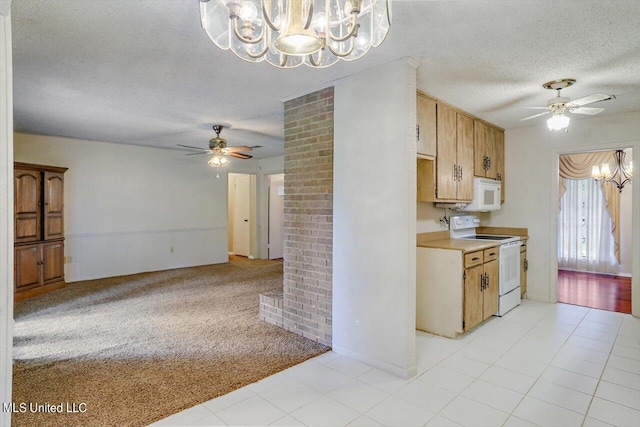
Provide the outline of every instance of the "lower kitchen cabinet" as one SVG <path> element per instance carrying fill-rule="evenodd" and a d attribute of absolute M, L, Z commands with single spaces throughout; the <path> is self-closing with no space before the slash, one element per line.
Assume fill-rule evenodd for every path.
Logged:
<path fill-rule="evenodd" d="M 48 242 L 16 246 L 14 250 L 14 283 L 15 299 L 20 300 L 46 292 L 64 287 L 64 241 L 49 241 Z"/>
<path fill-rule="evenodd" d="M 472 253 L 465 255 L 465 263 L 468 258 L 482 260 L 482 264 L 477 265 L 474 262 L 470 268 L 466 268 L 463 275 L 464 283 L 464 311 L 463 330 L 467 331 L 493 315 L 498 311 L 499 267 L 497 258 L 498 248 L 486 250 L 487 258 L 482 251 Z M 483 261 L 489 259 L 486 263 Z"/>
<path fill-rule="evenodd" d="M 417 247 L 416 317 L 416 328 L 431 333 L 452 338 L 472 328 L 498 311 L 499 278 L 498 247 L 465 253 L 461 250 Z"/>

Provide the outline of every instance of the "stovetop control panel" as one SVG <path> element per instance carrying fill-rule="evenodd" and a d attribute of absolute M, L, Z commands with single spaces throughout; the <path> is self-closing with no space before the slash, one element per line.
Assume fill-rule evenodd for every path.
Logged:
<path fill-rule="evenodd" d="M 480 221 L 477 216 L 473 215 L 461 215 L 459 216 L 452 216 L 450 220 L 450 230 L 474 229 L 480 225 Z"/>

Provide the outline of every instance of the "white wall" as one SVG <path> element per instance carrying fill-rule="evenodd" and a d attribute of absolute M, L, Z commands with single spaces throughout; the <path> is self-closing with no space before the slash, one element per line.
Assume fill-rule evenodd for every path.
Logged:
<path fill-rule="evenodd" d="M 416 67 L 405 60 L 366 71 L 335 83 L 334 142 L 333 315 L 333 350 L 404 377 L 415 374 L 416 194 L 416 159 L 415 133 L 416 113 Z"/>
<path fill-rule="evenodd" d="M 562 153 L 632 147 L 634 164 L 640 164 L 640 113 L 627 113 L 572 121 L 568 133 L 549 132 L 543 122 L 529 127 L 507 130 L 505 146 L 506 186 L 506 203 L 500 211 L 492 213 L 489 219 L 490 225 L 524 227 L 529 228 L 528 257 L 529 261 L 528 296 L 533 299 L 553 302 L 557 301 L 557 233 L 558 155 Z M 635 316 L 640 315 L 640 251 L 636 250 L 632 258 L 633 286 L 633 311 Z M 640 219 L 640 185 L 633 187 L 633 199 L 632 216 Z M 632 246 L 640 249 L 640 227 L 634 223 L 632 234 Z"/>
<path fill-rule="evenodd" d="M 66 265 L 65 274 L 68 282 L 227 261 L 227 174 L 222 172 L 217 180 L 215 171 L 199 156 L 187 156 L 178 151 L 56 137 L 15 134 L 15 161 L 69 167 L 65 177 L 65 255 L 73 259 Z"/>
<path fill-rule="evenodd" d="M 13 149 L 13 108 L 12 85 L 12 67 L 10 1 L 2 0 L 0 4 L 0 405 L 4 402 L 11 402 L 12 378 L 13 303 Z M 11 425 L 11 413 L 0 411 L 0 425 L 5 426 Z"/>

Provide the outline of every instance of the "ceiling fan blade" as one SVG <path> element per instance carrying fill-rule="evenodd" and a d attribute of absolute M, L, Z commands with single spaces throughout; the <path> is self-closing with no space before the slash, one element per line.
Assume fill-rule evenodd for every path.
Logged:
<path fill-rule="evenodd" d="M 185 154 L 188 156 L 193 155 L 212 154 L 214 153 L 210 151 L 202 151 L 200 152 L 189 153 Z"/>
<path fill-rule="evenodd" d="M 229 146 L 224 149 L 230 153 L 235 152 L 250 151 L 254 148 L 247 146 L 237 146 L 229 147 Z"/>
<path fill-rule="evenodd" d="M 177 146 L 186 148 L 195 149 L 200 151 L 207 150 L 200 147 L 188 146 L 188 145 L 177 144 Z"/>
<path fill-rule="evenodd" d="M 579 99 L 574 100 L 567 104 L 568 107 L 581 106 L 597 102 L 606 100 L 615 99 L 615 96 L 606 94 L 599 93 L 595 93 Z"/>
<path fill-rule="evenodd" d="M 524 121 L 528 120 L 541 116 L 545 115 L 549 113 L 549 111 L 545 111 L 547 112 L 540 113 L 524 118 L 520 119 L 520 121 Z"/>
<path fill-rule="evenodd" d="M 605 110 L 604 108 L 583 107 L 579 107 L 574 109 L 569 109 L 569 112 L 575 114 L 595 115 Z"/>
<path fill-rule="evenodd" d="M 243 159 L 248 159 L 252 158 L 252 156 L 241 153 L 236 152 L 232 152 L 228 155 L 238 158 Z"/>
<path fill-rule="evenodd" d="M 537 107 L 523 106 L 519 106 L 515 108 L 533 109 L 542 110 L 546 110 L 550 108 L 548 107 Z"/>

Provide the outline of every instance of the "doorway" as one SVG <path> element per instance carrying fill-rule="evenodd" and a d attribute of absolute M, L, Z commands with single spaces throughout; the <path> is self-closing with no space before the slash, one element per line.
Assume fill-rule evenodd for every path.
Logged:
<path fill-rule="evenodd" d="M 621 190 L 612 183 L 592 178 L 591 173 L 593 167 L 608 163 L 617 183 L 625 179 L 617 179 L 613 154 L 615 150 L 567 154 L 561 154 L 559 160 L 560 172 L 558 227 L 557 237 L 558 253 L 557 294 L 558 302 L 631 314 L 632 261 L 634 256 L 632 242 L 632 193 L 631 182 L 626 183 Z M 624 149 L 627 168 L 631 166 L 632 149 Z"/>
<path fill-rule="evenodd" d="M 250 174 L 228 173 L 228 252 L 231 255 L 253 258 L 252 245 L 252 237 L 254 234 L 254 222 L 255 217 L 254 213 L 255 187 L 255 176 Z"/>
<path fill-rule="evenodd" d="M 278 259 L 283 258 L 284 250 L 284 173 L 268 175 L 269 183 L 268 210 L 268 259 Z"/>

